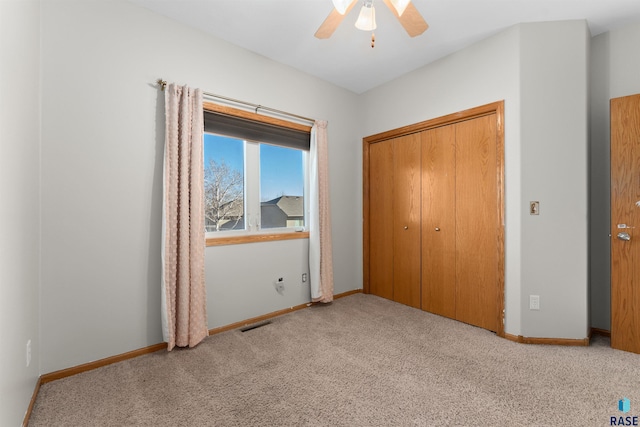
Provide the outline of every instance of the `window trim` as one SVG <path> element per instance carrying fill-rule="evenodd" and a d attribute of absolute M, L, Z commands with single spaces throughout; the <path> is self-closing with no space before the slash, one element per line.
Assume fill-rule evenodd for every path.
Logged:
<path fill-rule="evenodd" d="M 309 238 L 309 231 L 284 231 L 277 233 L 266 233 L 262 234 L 260 233 L 237 235 L 233 236 L 207 237 L 206 240 L 206 247 L 238 244 L 253 243 L 287 240 L 304 239 Z"/>
<path fill-rule="evenodd" d="M 309 231 L 300 231 L 289 228 L 284 228 L 275 233 L 271 230 L 263 230 L 256 232 L 231 235 L 209 236 L 206 237 L 206 247 L 237 244 L 252 243 L 309 238 Z M 268 124 L 310 133 L 312 128 L 311 126 L 243 110 L 210 102 L 203 102 L 203 110 L 238 117 Z"/>

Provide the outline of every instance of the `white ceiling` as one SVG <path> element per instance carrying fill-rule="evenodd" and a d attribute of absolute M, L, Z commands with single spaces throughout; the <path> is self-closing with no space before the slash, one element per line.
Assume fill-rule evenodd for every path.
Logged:
<path fill-rule="evenodd" d="M 370 47 L 371 34 L 358 30 L 354 26 L 360 7 L 356 6 L 346 17 L 330 39 L 320 40 L 314 37 L 315 32 L 333 8 L 331 0 L 129 0 L 135 3 L 193 27 L 198 28 L 217 37 L 355 92 L 361 93 L 427 64 L 517 23 L 561 20 L 586 19 L 593 36 L 632 22 L 640 22 L 640 0 L 413 0 L 414 5 L 431 27 L 422 35 L 411 39 L 381 0 L 374 0 L 377 23 L 375 49 Z"/>

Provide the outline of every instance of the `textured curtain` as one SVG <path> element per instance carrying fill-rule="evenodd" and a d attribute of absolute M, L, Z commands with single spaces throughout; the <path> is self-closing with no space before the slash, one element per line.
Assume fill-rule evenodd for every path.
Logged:
<path fill-rule="evenodd" d="M 176 347 L 196 346 L 208 334 L 206 308 L 206 293 L 204 271 L 204 250 L 205 246 L 204 225 L 203 174 L 203 114 L 201 90 L 170 84 L 165 91 L 166 137 L 164 159 L 164 193 L 162 247 L 163 264 L 162 291 L 162 308 L 163 338 L 168 344 L 169 351 Z"/>
<path fill-rule="evenodd" d="M 327 303 L 333 301 L 333 275 L 332 252 L 331 225 L 329 195 L 327 125 L 327 121 L 316 121 L 311 131 L 309 163 L 310 186 L 309 251 L 310 282 L 312 301 Z"/>

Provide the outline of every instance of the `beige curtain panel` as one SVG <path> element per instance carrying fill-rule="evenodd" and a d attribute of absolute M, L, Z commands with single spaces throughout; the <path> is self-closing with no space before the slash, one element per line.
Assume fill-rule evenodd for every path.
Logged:
<path fill-rule="evenodd" d="M 331 223 L 329 192 L 327 122 L 319 120 L 312 126 L 310 149 L 310 215 L 309 260 L 311 293 L 312 301 L 326 303 L 332 302 L 334 285 L 333 276 Z"/>
<path fill-rule="evenodd" d="M 166 132 L 164 168 L 164 192 L 162 250 L 163 260 L 162 309 L 163 336 L 169 351 L 176 347 L 193 347 L 203 340 L 208 334 L 206 307 L 206 295 L 204 261 L 205 238 L 203 188 L 203 103 L 201 90 L 170 84 L 165 91 Z"/>

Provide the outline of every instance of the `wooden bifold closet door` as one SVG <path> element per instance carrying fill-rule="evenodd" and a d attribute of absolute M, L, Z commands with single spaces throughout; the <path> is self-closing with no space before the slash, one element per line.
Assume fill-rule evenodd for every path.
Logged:
<path fill-rule="evenodd" d="M 455 173 L 456 161 L 455 127 L 450 125 L 424 131 L 422 137 L 422 224 L 422 309 L 437 314 L 451 318 L 456 318 L 456 177 Z"/>
<path fill-rule="evenodd" d="M 503 209 L 503 138 L 500 126 L 502 118 L 502 103 L 489 104 L 485 114 L 477 114 L 478 110 L 469 110 L 471 118 L 465 119 L 462 113 L 443 118 L 440 122 L 428 122 L 397 131 L 401 135 L 394 137 L 394 130 L 364 139 L 365 187 L 365 291 L 379 296 L 503 334 L 502 313 L 504 305 L 504 247 L 502 215 Z"/>
<path fill-rule="evenodd" d="M 497 304 L 498 262 L 497 194 L 498 190 L 496 170 L 497 161 L 495 115 L 489 115 L 423 132 L 422 179 L 423 252 L 422 269 L 422 309 L 494 331 L 498 328 Z"/>
<path fill-rule="evenodd" d="M 398 138 L 372 145 L 370 152 L 371 184 L 374 189 L 370 197 L 371 206 L 377 207 L 370 212 L 371 229 L 370 254 L 371 276 L 371 293 L 414 307 L 420 307 L 420 148 L 420 138 L 417 134 Z"/>

